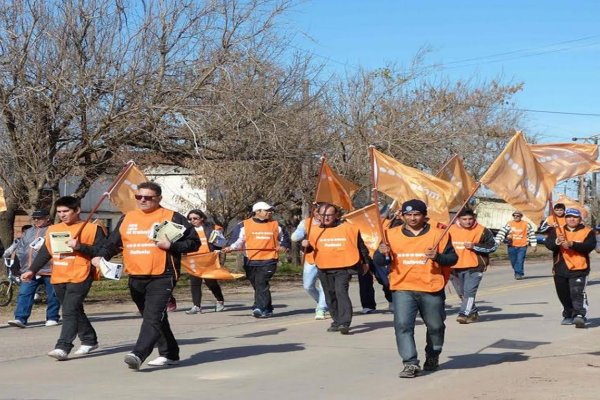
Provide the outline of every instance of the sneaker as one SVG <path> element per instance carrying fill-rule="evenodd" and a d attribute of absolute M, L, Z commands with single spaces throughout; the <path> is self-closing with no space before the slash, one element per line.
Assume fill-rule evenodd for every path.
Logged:
<path fill-rule="evenodd" d="M 141 359 L 135 354 L 133 353 L 128 353 L 124 358 L 124 362 L 127 364 L 130 369 L 139 370 L 140 367 L 142 363 Z"/>
<path fill-rule="evenodd" d="M 515 280 L 522 280 L 524 279 L 524 275 L 519 274 L 515 274 L 514 277 Z"/>
<path fill-rule="evenodd" d="M 399 377 L 402 378 L 413 378 L 419 375 L 421 371 L 419 365 L 415 364 L 406 364 L 405 366 L 404 364 L 404 369 L 399 373 Z"/>
<path fill-rule="evenodd" d="M 262 312 L 260 316 L 257 318 L 271 318 L 273 316 L 273 312 L 271 311 L 266 311 Z"/>
<path fill-rule="evenodd" d="M 561 322 L 561 325 L 573 325 L 574 321 L 574 319 L 569 317 L 565 317 Z"/>
<path fill-rule="evenodd" d="M 393 302 L 389 302 L 388 305 L 388 309 L 390 312 L 394 312 L 394 306 Z"/>
<path fill-rule="evenodd" d="M 194 305 L 194 306 L 188 310 L 184 312 L 189 315 L 195 314 L 202 313 L 201 307 Z"/>
<path fill-rule="evenodd" d="M 339 331 L 339 327 L 335 325 L 332 324 L 327 330 L 327 332 L 337 332 Z"/>
<path fill-rule="evenodd" d="M 48 320 L 45 322 L 45 326 L 47 327 L 56 326 L 60 323 L 56 320 Z"/>
<path fill-rule="evenodd" d="M 21 328 L 26 328 L 27 325 L 23 321 L 16 319 L 12 320 L 7 321 L 8 325 Z"/>
<path fill-rule="evenodd" d="M 261 318 L 261 317 L 263 313 L 259 308 L 256 308 L 252 310 L 252 315 L 256 318 Z"/>
<path fill-rule="evenodd" d="M 225 310 L 225 306 L 223 301 L 217 301 L 216 305 L 215 306 L 215 312 L 221 312 Z"/>
<path fill-rule="evenodd" d="M 376 311 L 374 310 L 376 309 L 368 308 L 364 308 L 360 311 L 362 315 L 363 314 L 370 314 Z"/>
<path fill-rule="evenodd" d="M 94 350 L 98 348 L 98 344 L 94 344 L 96 345 L 82 345 L 73 353 L 76 355 L 84 355 L 88 354 Z"/>
<path fill-rule="evenodd" d="M 344 335 L 348 335 L 350 330 L 349 326 L 344 325 L 340 325 L 338 329 L 341 334 Z"/>
<path fill-rule="evenodd" d="M 467 323 L 473 323 L 477 321 L 479 317 L 478 312 L 474 312 L 468 316 L 467 317 Z"/>
<path fill-rule="evenodd" d="M 585 328 L 586 326 L 586 319 L 584 316 L 578 315 L 573 318 L 573 323 L 574 323 L 576 328 Z"/>
<path fill-rule="evenodd" d="M 172 360 L 162 356 L 160 356 L 155 359 L 149 362 L 148 361 L 148 365 L 153 366 L 162 366 L 175 365 L 179 364 L 179 360 Z"/>
<path fill-rule="evenodd" d="M 315 313 L 315 320 L 325 320 L 325 311 L 321 309 L 317 309 Z"/>
<path fill-rule="evenodd" d="M 168 302 L 167 307 L 167 311 L 170 312 L 174 312 L 178 309 L 177 308 L 176 300 L 172 295 Z"/>
<path fill-rule="evenodd" d="M 456 321 L 461 324 L 465 324 L 469 323 L 466 315 L 462 314 L 459 314 L 457 317 Z"/>
<path fill-rule="evenodd" d="M 65 351 L 61 349 L 55 349 L 46 354 L 50 357 L 54 358 L 59 361 L 62 361 L 67 360 L 68 356 L 68 353 Z"/>
<path fill-rule="evenodd" d="M 426 356 L 426 359 L 424 363 L 423 370 L 428 371 L 434 371 L 438 369 L 439 365 L 439 356 L 435 355 L 431 355 L 433 356 Z"/>

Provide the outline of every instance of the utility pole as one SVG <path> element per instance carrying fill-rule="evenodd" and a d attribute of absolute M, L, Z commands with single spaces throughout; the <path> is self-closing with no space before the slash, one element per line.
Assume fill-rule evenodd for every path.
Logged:
<path fill-rule="evenodd" d="M 598 210 L 600 203 L 598 198 L 597 185 L 597 172 L 592 172 L 591 188 L 591 192 L 589 197 L 590 201 L 591 221 L 593 228 L 596 224 L 596 214 L 600 210 Z M 573 137 L 571 141 L 580 141 L 587 142 L 595 144 L 597 146 L 600 138 L 600 134 L 596 134 L 588 137 Z"/>

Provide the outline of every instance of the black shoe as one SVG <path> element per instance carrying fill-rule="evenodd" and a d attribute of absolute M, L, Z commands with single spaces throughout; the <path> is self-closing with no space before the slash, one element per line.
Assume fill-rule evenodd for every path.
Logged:
<path fill-rule="evenodd" d="M 339 331 L 339 327 L 335 325 L 331 325 L 327 330 L 327 332 L 337 332 Z"/>
<path fill-rule="evenodd" d="M 344 325 L 340 325 L 338 329 L 341 334 L 345 335 L 349 334 L 350 327 Z"/>
<path fill-rule="evenodd" d="M 586 326 L 586 318 L 580 315 L 578 315 L 573 318 L 573 323 L 574 323 L 576 328 L 585 328 Z"/>
<path fill-rule="evenodd" d="M 402 378 L 413 378 L 419 375 L 421 371 L 421 370 L 418 364 L 405 364 L 403 370 L 399 373 L 399 377 Z"/>
<path fill-rule="evenodd" d="M 125 356 L 124 361 L 128 366 L 131 369 L 133 369 L 137 371 L 139 370 L 142 363 L 141 359 L 135 354 L 133 353 L 129 353 Z"/>
<path fill-rule="evenodd" d="M 426 356 L 426 359 L 423 368 L 423 370 L 428 371 L 434 371 L 438 369 L 439 365 L 439 356 L 435 355 L 436 356 L 432 355 L 433 356 Z"/>

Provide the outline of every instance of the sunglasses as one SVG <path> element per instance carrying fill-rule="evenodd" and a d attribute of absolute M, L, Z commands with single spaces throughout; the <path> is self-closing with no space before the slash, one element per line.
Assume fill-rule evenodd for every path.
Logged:
<path fill-rule="evenodd" d="M 134 196 L 136 200 L 143 200 L 150 201 L 159 196 L 153 195 L 155 196 L 138 195 L 136 195 Z"/>
<path fill-rule="evenodd" d="M 195 220 L 199 220 L 202 218 L 196 217 L 188 217 L 189 222 L 190 221 Z"/>

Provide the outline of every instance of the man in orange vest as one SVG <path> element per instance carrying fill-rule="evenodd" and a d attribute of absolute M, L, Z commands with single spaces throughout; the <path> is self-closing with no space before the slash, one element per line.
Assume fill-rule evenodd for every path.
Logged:
<path fill-rule="evenodd" d="M 92 247 L 80 245 L 81 250 L 97 256 L 93 259 L 94 265 L 99 265 L 101 257 L 108 260 L 122 251 L 125 270 L 129 276 L 128 284 L 131 296 L 143 318 L 137 341 L 132 351 L 125 356 L 124 361 L 130 369 L 138 370 L 157 344 L 159 356 L 147 364 L 153 366 L 163 366 L 179 364 L 179 347 L 173 334 L 168 320 L 167 305 L 180 273 L 181 254 L 194 252 L 200 247 L 200 240 L 194 228 L 182 214 L 161 207 L 162 191 L 161 186 L 153 182 L 144 182 L 138 185 L 135 197 L 138 209 L 125 213 L 107 239 L 100 246 Z M 155 241 L 149 235 L 156 225 L 167 221 L 182 225 L 185 229 L 182 237 L 172 242 L 165 238 Z"/>
<path fill-rule="evenodd" d="M 565 213 L 566 224 L 560 229 L 551 230 L 545 242 L 546 247 L 553 252 L 553 273 L 556 291 L 563 308 L 563 316 L 562 325 L 568 325 L 575 324 L 576 328 L 586 328 L 586 314 L 588 306 L 587 297 L 585 290 L 588 276 L 590 272 L 590 266 L 589 253 L 596 248 L 596 239 L 593 230 L 582 223 L 581 212 L 574 208 L 568 208 Z"/>
<path fill-rule="evenodd" d="M 341 214 L 339 209 L 334 205 L 326 203 L 319 206 L 319 214 L 321 218 L 321 229 L 313 235 L 312 231 L 308 239 L 303 240 L 302 244 L 308 254 L 313 254 L 316 266 L 319 270 L 318 275 L 324 291 L 327 305 L 333 321 L 327 332 L 339 332 L 345 335 L 349 333 L 352 316 L 352 304 L 348 293 L 350 277 L 361 266 L 366 270 L 370 261 L 369 252 L 362 239 L 359 230 L 352 224 L 341 221 Z"/>
<path fill-rule="evenodd" d="M 537 243 L 534 229 L 530 224 L 522 220 L 523 212 L 516 211 L 512 213 L 513 221 L 509 221 L 497 234 L 495 240 L 498 245 L 507 239 L 508 254 L 514 273 L 514 278 L 521 281 L 524 277 L 524 263 L 528 245 L 535 249 Z"/>
<path fill-rule="evenodd" d="M 286 253 L 291 247 L 291 241 L 286 229 L 276 221 L 272 219 L 274 208 L 265 202 L 261 201 L 253 205 L 252 210 L 254 215 L 238 224 L 235 228 L 231 236 L 228 247 L 223 248 L 222 252 L 227 253 L 233 250 L 245 249 L 244 268 L 247 278 L 250 282 L 255 292 L 252 314 L 255 318 L 270 318 L 273 313 L 272 299 L 270 289 L 270 280 L 276 271 L 280 253 Z"/>
<path fill-rule="evenodd" d="M 448 235 L 442 236 L 443 230 L 426 222 L 427 206 L 422 200 L 413 199 L 402 203 L 403 225 L 387 229 L 384 236 L 389 243 L 382 243 L 374 256 L 374 262 L 380 265 L 391 265 L 389 278 L 394 308 L 394 326 L 398 351 L 405 367 L 399 374 L 399 378 L 414 378 L 420 374 L 421 370 L 414 338 L 414 331 L 417 313 L 420 314 L 427 328 L 424 371 L 436 371 L 439 366 L 439 356 L 443 348 L 445 329 L 445 287 L 449 273 L 448 268 L 456 263 L 458 259 Z"/>
<path fill-rule="evenodd" d="M 52 267 L 50 279 L 61 306 L 63 319 L 60 335 L 54 350 L 47 355 L 60 361 L 66 360 L 73 347 L 73 341 L 78 336 L 82 345 L 75 351 L 74 355 L 85 355 L 99 347 L 96 333 L 84 311 L 83 303 L 91 287 L 94 275 L 90 256 L 80 252 L 76 248 L 64 249 L 68 237 L 73 238 L 84 223 L 80 218 L 80 200 L 70 196 L 65 196 L 58 199 L 55 203 L 56 212 L 61 222 L 50 226 L 45 233 L 44 244 L 39 250 L 28 271 L 23 273 L 21 277 L 25 282 L 30 281 L 51 259 Z M 104 238 L 104 233 L 101 227 L 91 223 L 87 223 L 79 235 L 79 242 L 89 245 L 100 243 Z"/>
<path fill-rule="evenodd" d="M 491 231 L 478 223 L 474 212 L 470 209 L 463 209 L 457 217 L 457 222 L 449 228 L 449 234 L 454 248 L 458 256 L 458 261 L 452 268 L 450 279 L 461 301 L 460 311 L 456 320 L 462 324 L 469 324 L 478 320 L 478 310 L 475 304 L 476 294 L 484 272 L 489 262 L 489 254 L 495 251 L 497 246 Z"/>

